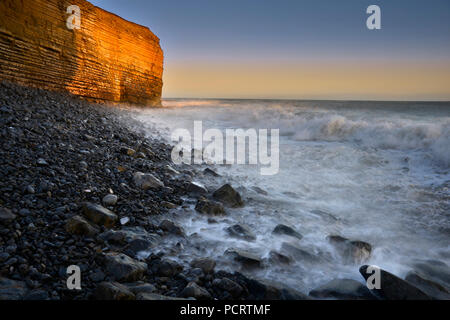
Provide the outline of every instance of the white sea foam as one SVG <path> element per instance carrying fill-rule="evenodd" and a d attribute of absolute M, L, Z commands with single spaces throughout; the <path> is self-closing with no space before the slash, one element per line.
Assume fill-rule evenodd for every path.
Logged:
<path fill-rule="evenodd" d="M 202 120 L 205 128 L 231 128 L 280 129 L 280 173 L 272 177 L 260 177 L 258 168 L 248 166 L 216 167 L 222 177 L 204 181 L 210 191 L 228 181 L 239 189 L 248 204 L 242 209 L 230 209 L 227 216 L 216 224 L 209 224 L 206 218 L 195 213 L 193 206 L 175 216 L 185 228 L 188 234 L 197 234 L 186 249 L 188 256 L 212 256 L 218 260 L 220 268 L 235 270 L 239 267 L 222 254 L 231 247 L 251 250 L 263 257 L 268 257 L 270 250 L 279 250 L 284 241 L 292 241 L 314 253 L 321 253 L 326 260 L 310 269 L 299 261 L 290 266 L 270 265 L 261 271 L 253 271 L 255 276 L 276 280 L 306 291 L 334 278 L 345 277 L 361 280 L 357 265 L 344 265 L 326 239 L 327 235 L 334 234 L 369 242 L 375 247 L 370 261 L 403 277 L 410 268 L 409 264 L 416 258 L 441 260 L 449 263 L 450 201 L 449 183 L 450 179 L 450 104 L 332 102 L 314 102 L 227 100 L 173 100 L 165 103 L 168 108 L 141 110 L 135 116 L 144 123 L 156 127 L 166 139 L 174 129 L 181 128 L 192 130 L 194 120 Z M 223 229 L 234 223 L 246 223 L 257 236 L 257 241 L 247 242 L 230 238 Z M 291 225 L 305 237 L 300 241 L 271 235 L 273 228 L 280 223 Z M 267 191 L 267 195 L 255 192 L 254 186 Z"/>

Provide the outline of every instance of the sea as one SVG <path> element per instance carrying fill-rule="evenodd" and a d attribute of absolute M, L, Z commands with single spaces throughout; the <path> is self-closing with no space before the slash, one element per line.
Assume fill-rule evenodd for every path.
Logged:
<path fill-rule="evenodd" d="M 173 258 L 186 263 L 197 257 L 210 257 L 217 261 L 217 269 L 241 272 L 254 278 L 280 283 L 305 293 L 334 279 L 353 279 L 364 283 L 358 268 L 363 264 L 373 264 L 403 278 L 419 260 L 436 260 L 450 265 L 450 102 L 312 101 L 262 100 L 165 99 L 162 108 L 141 109 L 133 111 L 133 117 L 141 123 L 150 136 L 171 141 L 171 135 L 177 129 L 186 129 L 192 132 L 195 121 L 202 121 L 203 129 L 279 129 L 279 172 L 274 175 L 263 176 L 258 165 L 206 165 L 196 168 L 199 172 L 206 167 L 214 169 L 221 177 L 199 176 L 195 178 L 212 192 L 226 182 L 240 192 L 246 204 L 243 208 L 228 208 L 225 216 L 212 218 L 195 212 L 195 200 L 186 197 L 186 206 L 171 210 L 172 218 L 184 228 L 188 237 L 181 252 L 173 251 Z M 329 235 L 338 235 L 351 240 L 369 242 L 372 247 L 371 258 L 363 263 L 348 263 L 328 240 Z M 283 243 L 291 243 L 321 259 L 311 261 L 295 260 L 288 264 L 276 263 L 270 259 L 272 252 L 283 252 Z M 263 262 L 262 268 L 247 269 L 224 253 L 231 248 L 245 250 L 261 258 Z M 230 237 L 225 229 L 234 224 L 246 225 L 257 238 L 253 242 Z M 301 239 L 273 234 L 273 229 L 280 224 L 290 226 L 302 235 Z M 169 249 L 179 245 L 179 238 L 165 244 Z"/>

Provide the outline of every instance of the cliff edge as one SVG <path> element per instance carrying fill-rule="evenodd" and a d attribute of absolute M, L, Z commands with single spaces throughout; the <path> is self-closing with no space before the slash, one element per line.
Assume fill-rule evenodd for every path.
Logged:
<path fill-rule="evenodd" d="M 0 5 L 0 80 L 6 80 L 25 85 L 55 91 L 66 91 L 92 101 L 105 101 L 122 102 L 143 105 L 159 105 L 161 100 L 163 65 L 163 55 L 159 39 L 148 28 L 135 24 L 97 7 L 84 0 L 26 0 L 1 0 Z M 72 5 L 78 6 L 81 14 L 80 29 L 71 29 L 66 24 L 74 12 L 67 9 Z"/>

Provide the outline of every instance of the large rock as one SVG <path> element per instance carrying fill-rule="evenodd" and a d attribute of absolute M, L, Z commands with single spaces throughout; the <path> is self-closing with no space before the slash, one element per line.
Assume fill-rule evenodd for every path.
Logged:
<path fill-rule="evenodd" d="M 226 278 L 223 278 L 219 279 L 215 279 L 212 284 L 215 287 L 228 292 L 231 296 L 235 299 L 239 298 L 244 291 L 244 288 L 233 280 Z"/>
<path fill-rule="evenodd" d="M 290 264 L 293 260 L 289 255 L 283 254 L 277 251 L 273 250 L 272 249 L 269 253 L 269 259 L 270 263 L 275 264 L 279 264 L 283 265 Z"/>
<path fill-rule="evenodd" d="M 286 253 L 287 256 L 291 256 L 294 259 L 303 262 L 313 263 L 317 263 L 321 261 L 320 257 L 317 256 L 311 253 L 307 250 L 293 243 L 284 242 L 281 247 L 281 253 Z"/>
<path fill-rule="evenodd" d="M 445 287 L 440 284 L 427 279 L 422 277 L 418 274 L 414 272 L 409 272 L 405 279 L 405 280 L 421 290 L 428 295 L 433 298 L 439 300 L 450 300 L 450 293 Z"/>
<path fill-rule="evenodd" d="M 446 290 L 450 292 L 450 267 L 444 262 L 436 260 L 418 260 L 413 266 L 415 274 L 416 273 L 421 277 L 440 284 L 446 288 Z"/>
<path fill-rule="evenodd" d="M 121 253 L 109 253 L 105 255 L 105 269 L 109 276 L 111 276 L 114 280 L 119 281 L 136 281 L 140 279 L 145 273 L 147 269 L 147 264 L 133 259 L 126 255 Z"/>
<path fill-rule="evenodd" d="M 211 295 L 207 290 L 202 287 L 201 287 L 194 282 L 190 282 L 182 291 L 180 295 L 185 298 L 193 297 L 194 298 L 198 300 L 207 300 L 211 299 Z"/>
<path fill-rule="evenodd" d="M 12 213 L 9 209 L 1 207 L 0 208 L 0 224 L 2 224 L 6 225 L 10 223 L 16 219 L 16 215 Z"/>
<path fill-rule="evenodd" d="M 156 265 L 151 269 L 154 269 L 156 274 L 157 275 L 163 277 L 173 277 L 177 275 L 183 271 L 183 266 L 176 262 L 176 261 L 168 259 L 164 259 L 156 263 Z"/>
<path fill-rule="evenodd" d="M 62 2 L 58 0 L 29 0 L 25 1 L 4 0 L 0 2 L 0 27 L 2 34 L 0 45 L 2 52 L 0 59 L 0 80 L 9 80 L 28 86 L 47 90 L 69 92 L 89 100 L 133 103 L 148 106 L 160 104 L 162 90 L 163 54 L 158 37 L 146 27 L 127 21 L 84 0 L 73 2 Z M 70 4 L 78 5 L 81 13 L 81 28 L 75 30 L 66 27 L 67 11 Z"/>
<path fill-rule="evenodd" d="M 136 172 L 133 177 L 133 180 L 136 186 L 144 190 L 152 189 L 156 189 L 164 187 L 164 183 L 162 182 L 157 178 L 151 174 L 148 173 Z"/>
<path fill-rule="evenodd" d="M 20 300 L 24 298 L 24 297 L 27 293 L 27 287 L 25 283 L 24 282 L 12 280 L 5 278 L 0 277 L 0 300 Z"/>
<path fill-rule="evenodd" d="M 213 272 L 216 265 L 216 261 L 212 259 L 208 258 L 199 258 L 194 260 L 190 263 L 191 267 L 196 268 L 200 268 L 206 274 L 211 273 Z"/>
<path fill-rule="evenodd" d="M 364 285 L 359 282 L 355 280 L 349 279 L 335 279 L 311 291 L 309 295 L 315 298 L 324 299 L 330 299 L 353 300 L 374 300 L 375 298 L 370 292 L 366 285 Z"/>
<path fill-rule="evenodd" d="M 227 184 L 226 184 L 220 188 L 213 193 L 213 198 L 221 202 L 227 206 L 234 208 L 241 207 L 245 204 L 244 203 L 240 195 L 231 185 Z"/>
<path fill-rule="evenodd" d="M 248 241 L 252 241 L 256 240 L 256 237 L 247 226 L 239 224 L 235 224 L 235 225 L 228 227 L 226 230 L 230 236 Z"/>
<path fill-rule="evenodd" d="M 172 221 L 165 219 L 167 220 L 163 220 L 159 225 L 159 228 L 169 233 L 184 237 L 185 235 L 185 233 L 182 227 Z"/>
<path fill-rule="evenodd" d="M 337 251 L 342 257 L 346 263 L 360 264 L 366 261 L 371 257 L 372 247 L 369 243 L 361 241 L 352 241 L 346 238 L 339 236 L 333 235 L 327 237 L 327 240 L 334 246 Z"/>
<path fill-rule="evenodd" d="M 66 231 L 71 234 L 78 235 L 92 236 L 96 235 L 99 231 L 96 227 L 91 224 L 86 220 L 82 217 L 77 215 L 78 216 L 71 217 L 67 222 L 65 226 Z"/>
<path fill-rule="evenodd" d="M 84 216 L 94 223 L 98 225 L 102 225 L 108 228 L 112 228 L 118 220 L 118 216 L 111 211 L 99 205 L 88 202 L 84 203 L 82 207 Z"/>
<path fill-rule="evenodd" d="M 261 267 L 262 265 L 262 259 L 258 256 L 257 255 L 245 250 L 243 250 L 232 248 L 230 248 L 226 250 L 225 254 L 231 256 L 235 261 L 240 262 L 243 266 L 250 267 Z"/>
<path fill-rule="evenodd" d="M 135 296 L 126 286 L 116 282 L 103 282 L 98 285 L 95 291 L 94 295 L 95 299 L 100 300 L 135 300 Z"/>
<path fill-rule="evenodd" d="M 393 300 L 429 300 L 432 298 L 419 289 L 406 281 L 380 268 L 380 289 L 375 288 L 370 290 L 373 295 L 380 299 Z M 364 264 L 359 270 L 362 275 L 366 281 L 374 274 L 372 273 L 368 273 L 367 270 L 369 266 Z"/>
<path fill-rule="evenodd" d="M 197 212 L 209 215 L 223 215 L 225 214 L 225 210 L 222 204 L 218 202 L 210 200 L 204 199 L 199 199 L 197 203 L 195 208 Z"/>
<path fill-rule="evenodd" d="M 193 194 L 203 195 L 208 193 L 208 191 L 206 187 L 202 184 L 198 182 L 189 182 L 187 188 L 188 192 L 189 192 Z"/>
<path fill-rule="evenodd" d="M 297 239 L 301 240 L 303 236 L 292 228 L 293 227 L 286 226 L 288 225 L 278 224 L 274 229 L 272 233 L 278 235 L 285 235 L 297 238 Z"/>

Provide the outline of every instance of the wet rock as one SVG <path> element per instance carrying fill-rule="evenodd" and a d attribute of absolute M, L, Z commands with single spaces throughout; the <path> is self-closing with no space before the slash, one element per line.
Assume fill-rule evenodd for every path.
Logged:
<path fill-rule="evenodd" d="M 128 283 L 130 284 L 125 284 L 130 291 L 134 294 L 136 295 L 140 293 L 154 293 L 158 290 L 156 288 L 153 284 L 147 283 Z"/>
<path fill-rule="evenodd" d="M 130 241 L 128 245 L 126 247 L 124 251 L 127 255 L 133 256 L 137 256 L 140 252 L 146 251 L 153 247 L 154 243 L 153 239 L 142 239 L 138 238 L 140 239 L 135 239 Z"/>
<path fill-rule="evenodd" d="M 227 228 L 226 229 L 226 230 L 230 236 L 248 241 L 252 241 L 256 240 L 256 237 L 251 231 L 248 227 L 240 224 L 236 224 Z"/>
<path fill-rule="evenodd" d="M 450 293 L 450 267 L 444 262 L 436 260 L 420 260 L 413 264 L 414 271 L 421 277 L 440 284 L 446 288 Z"/>
<path fill-rule="evenodd" d="M 156 189 L 164 187 L 164 183 L 162 182 L 157 178 L 151 174 L 139 172 L 136 172 L 133 177 L 133 180 L 136 186 L 144 190 L 152 189 Z"/>
<path fill-rule="evenodd" d="M 121 245 L 121 246 L 129 244 L 135 240 L 145 240 L 151 243 L 151 247 L 153 247 L 160 241 L 160 236 L 152 233 L 148 233 L 146 230 L 141 227 L 125 227 L 122 229 L 117 231 L 113 230 L 109 230 L 99 235 L 99 239 L 112 245 Z"/>
<path fill-rule="evenodd" d="M 293 227 L 286 226 L 288 225 L 278 224 L 274 229 L 272 233 L 278 235 L 285 235 L 297 238 L 297 239 L 301 240 L 303 236 L 292 228 Z"/>
<path fill-rule="evenodd" d="M 225 210 L 222 204 L 218 202 L 210 200 L 204 199 L 199 199 L 197 203 L 195 208 L 198 212 L 209 215 L 223 215 L 225 214 Z"/>
<path fill-rule="evenodd" d="M 234 281 L 227 278 L 223 278 L 221 279 L 215 279 L 212 284 L 215 287 L 228 292 L 234 299 L 239 298 L 244 291 L 243 287 Z"/>
<path fill-rule="evenodd" d="M 198 300 L 206 300 L 211 299 L 211 294 L 205 289 L 201 287 L 194 282 L 190 282 L 182 291 L 180 295 L 185 298 L 193 297 L 194 298 Z"/>
<path fill-rule="evenodd" d="M 103 204 L 106 206 L 115 206 L 118 200 L 118 196 L 117 196 L 113 194 L 107 194 L 102 200 Z"/>
<path fill-rule="evenodd" d="M 419 289 L 431 297 L 438 300 L 450 300 L 450 292 L 443 286 L 438 283 L 432 281 L 422 277 L 415 272 L 411 272 L 406 276 L 405 280 Z"/>
<path fill-rule="evenodd" d="M 190 265 L 194 268 L 200 268 L 206 274 L 211 273 L 213 272 L 216 265 L 216 261 L 212 259 L 208 258 L 200 258 L 192 261 Z"/>
<path fill-rule="evenodd" d="M 74 216 L 68 220 L 65 226 L 66 231 L 71 234 L 77 235 L 92 236 L 96 235 L 99 231 L 99 230 L 82 217 L 80 216 Z"/>
<path fill-rule="evenodd" d="M 0 224 L 7 225 L 14 221 L 16 219 L 16 215 L 12 213 L 9 209 L 1 207 L 0 208 Z"/>
<path fill-rule="evenodd" d="M 234 208 L 241 207 L 245 204 L 244 203 L 240 195 L 231 185 L 227 184 L 226 184 L 220 188 L 213 193 L 213 198 L 221 202 L 225 205 Z"/>
<path fill-rule="evenodd" d="M 380 268 L 380 289 L 375 288 L 370 291 L 373 295 L 380 299 L 391 300 L 430 300 L 431 298 L 421 290 L 402 279 Z M 361 274 L 364 278 L 366 282 L 373 273 L 368 273 L 367 270 L 369 266 L 364 264 L 359 270 Z"/>
<path fill-rule="evenodd" d="M 327 240 L 334 246 L 337 251 L 343 258 L 346 263 L 358 264 L 366 261 L 371 257 L 372 247 L 369 243 L 361 241 L 352 241 L 346 238 L 339 236 L 333 235 L 327 237 Z"/>
<path fill-rule="evenodd" d="M 364 285 L 359 282 L 355 280 L 349 279 L 335 279 L 311 291 L 309 295 L 315 298 L 324 299 L 330 299 L 353 300 L 374 300 L 375 298 L 370 292 L 366 285 Z"/>
<path fill-rule="evenodd" d="M 84 215 L 92 222 L 98 225 L 102 225 L 108 228 L 112 228 L 118 220 L 118 216 L 111 211 L 99 205 L 88 202 L 85 202 L 82 207 Z"/>
<path fill-rule="evenodd" d="M 309 300 L 310 298 L 304 294 L 298 291 L 286 286 L 282 284 L 269 281 L 260 281 L 252 279 L 246 277 L 241 274 L 237 274 L 237 279 L 244 284 L 247 289 L 249 293 L 247 300 Z"/>
<path fill-rule="evenodd" d="M 284 252 L 291 256 L 296 260 L 298 260 L 304 262 L 316 263 L 320 262 L 320 258 L 317 256 L 311 253 L 304 248 L 301 247 L 293 243 L 284 242 L 281 247 L 282 252 Z"/>
<path fill-rule="evenodd" d="M 169 220 L 164 220 L 160 223 L 159 228 L 169 233 L 184 237 L 185 235 L 185 233 L 182 227 L 175 223 Z"/>
<path fill-rule="evenodd" d="M 220 177 L 220 175 L 216 172 L 213 170 L 209 168 L 207 168 L 202 172 L 206 175 L 209 175 L 215 177 Z"/>
<path fill-rule="evenodd" d="M 24 282 L 12 280 L 5 278 L 0 277 L 0 301 L 3 300 L 22 300 L 26 294 L 27 292 L 27 287 L 25 283 Z"/>
<path fill-rule="evenodd" d="M 157 275 L 163 277 L 172 277 L 176 275 L 177 275 L 183 271 L 183 266 L 182 266 L 178 263 L 172 260 L 168 259 L 164 259 L 157 263 L 155 267 Z"/>
<path fill-rule="evenodd" d="M 239 262 L 245 266 L 248 267 L 261 267 L 262 265 L 262 261 L 260 257 L 248 251 L 236 249 L 235 248 L 231 248 L 226 250 L 225 254 L 231 256 L 235 261 Z"/>
<path fill-rule="evenodd" d="M 117 301 L 122 300 L 135 300 L 135 296 L 126 286 L 116 282 L 101 282 L 98 286 L 94 294 L 95 300 L 106 300 L 110 301 L 115 300 Z"/>
<path fill-rule="evenodd" d="M 109 253 L 105 255 L 105 267 L 106 271 L 111 277 L 117 281 L 135 281 L 139 280 L 143 276 L 147 269 L 147 265 L 146 263 L 135 260 L 124 254 L 118 253 Z"/>
<path fill-rule="evenodd" d="M 202 184 L 198 182 L 189 182 L 187 188 L 188 192 L 195 194 L 203 195 L 208 193 L 208 191 L 206 187 Z"/>
<path fill-rule="evenodd" d="M 289 264 L 293 262 L 292 258 L 279 252 L 272 250 L 269 254 L 269 260 L 271 263 L 280 264 Z"/>
<path fill-rule="evenodd" d="M 259 194 L 267 196 L 268 194 L 268 192 L 256 186 L 252 187 L 253 190 Z"/>

